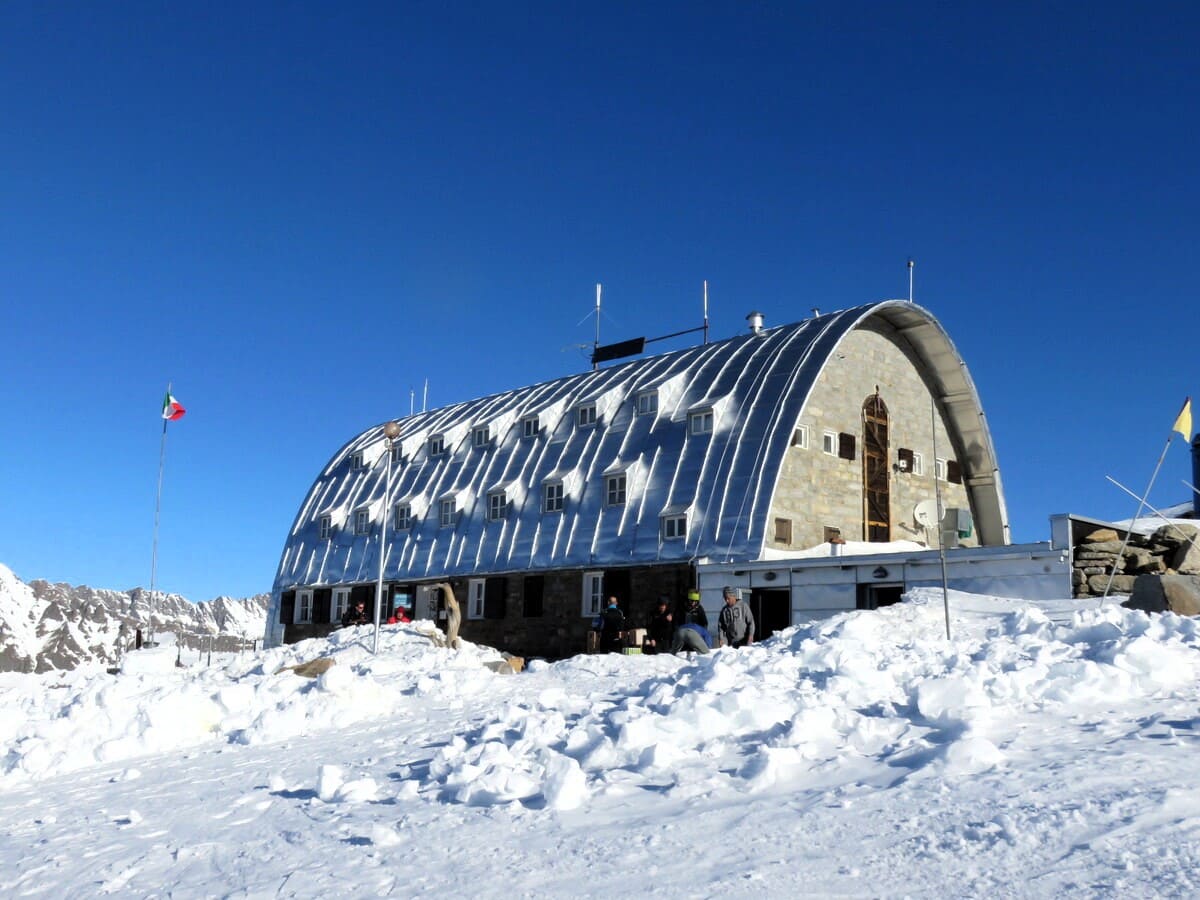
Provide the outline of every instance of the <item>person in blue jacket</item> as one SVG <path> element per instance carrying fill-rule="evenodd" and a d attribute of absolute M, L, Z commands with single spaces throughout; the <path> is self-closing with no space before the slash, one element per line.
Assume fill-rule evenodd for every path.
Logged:
<path fill-rule="evenodd" d="M 678 653 L 682 651 L 695 652 L 702 654 L 707 654 L 711 645 L 711 637 L 704 627 L 695 623 L 684 623 L 677 628 L 671 647 L 672 653 Z"/>

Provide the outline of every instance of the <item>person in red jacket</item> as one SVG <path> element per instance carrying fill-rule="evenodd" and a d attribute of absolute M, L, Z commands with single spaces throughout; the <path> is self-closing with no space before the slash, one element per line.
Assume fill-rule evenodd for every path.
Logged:
<path fill-rule="evenodd" d="M 407 614 L 404 607 L 396 607 L 391 617 L 387 620 L 387 624 L 391 625 L 403 623 L 410 623 L 411 619 Z"/>

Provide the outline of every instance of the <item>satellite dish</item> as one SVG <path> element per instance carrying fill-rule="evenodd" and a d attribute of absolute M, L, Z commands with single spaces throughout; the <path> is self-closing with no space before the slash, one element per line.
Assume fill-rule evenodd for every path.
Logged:
<path fill-rule="evenodd" d="M 936 501 L 927 499 L 916 504 L 913 515 L 916 523 L 925 529 L 930 529 L 935 528 L 940 518 L 938 514 L 938 507 Z"/>

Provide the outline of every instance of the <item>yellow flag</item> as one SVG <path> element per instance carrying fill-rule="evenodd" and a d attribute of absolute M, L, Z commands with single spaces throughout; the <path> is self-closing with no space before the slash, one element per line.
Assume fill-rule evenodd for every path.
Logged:
<path fill-rule="evenodd" d="M 1192 425 L 1192 420 L 1191 401 L 1189 396 L 1185 402 L 1173 426 L 1172 431 L 1180 433 L 1186 441 L 1191 439 Z"/>

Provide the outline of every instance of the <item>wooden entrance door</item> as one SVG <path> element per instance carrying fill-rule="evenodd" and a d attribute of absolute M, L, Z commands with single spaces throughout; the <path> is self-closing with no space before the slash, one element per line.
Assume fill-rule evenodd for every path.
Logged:
<path fill-rule="evenodd" d="M 888 461 L 889 438 L 888 433 L 889 424 L 887 408 L 878 392 L 866 399 L 863 408 L 864 430 L 863 474 L 864 482 L 864 506 L 865 538 L 872 542 L 886 542 L 890 540 L 890 495 Z"/>

